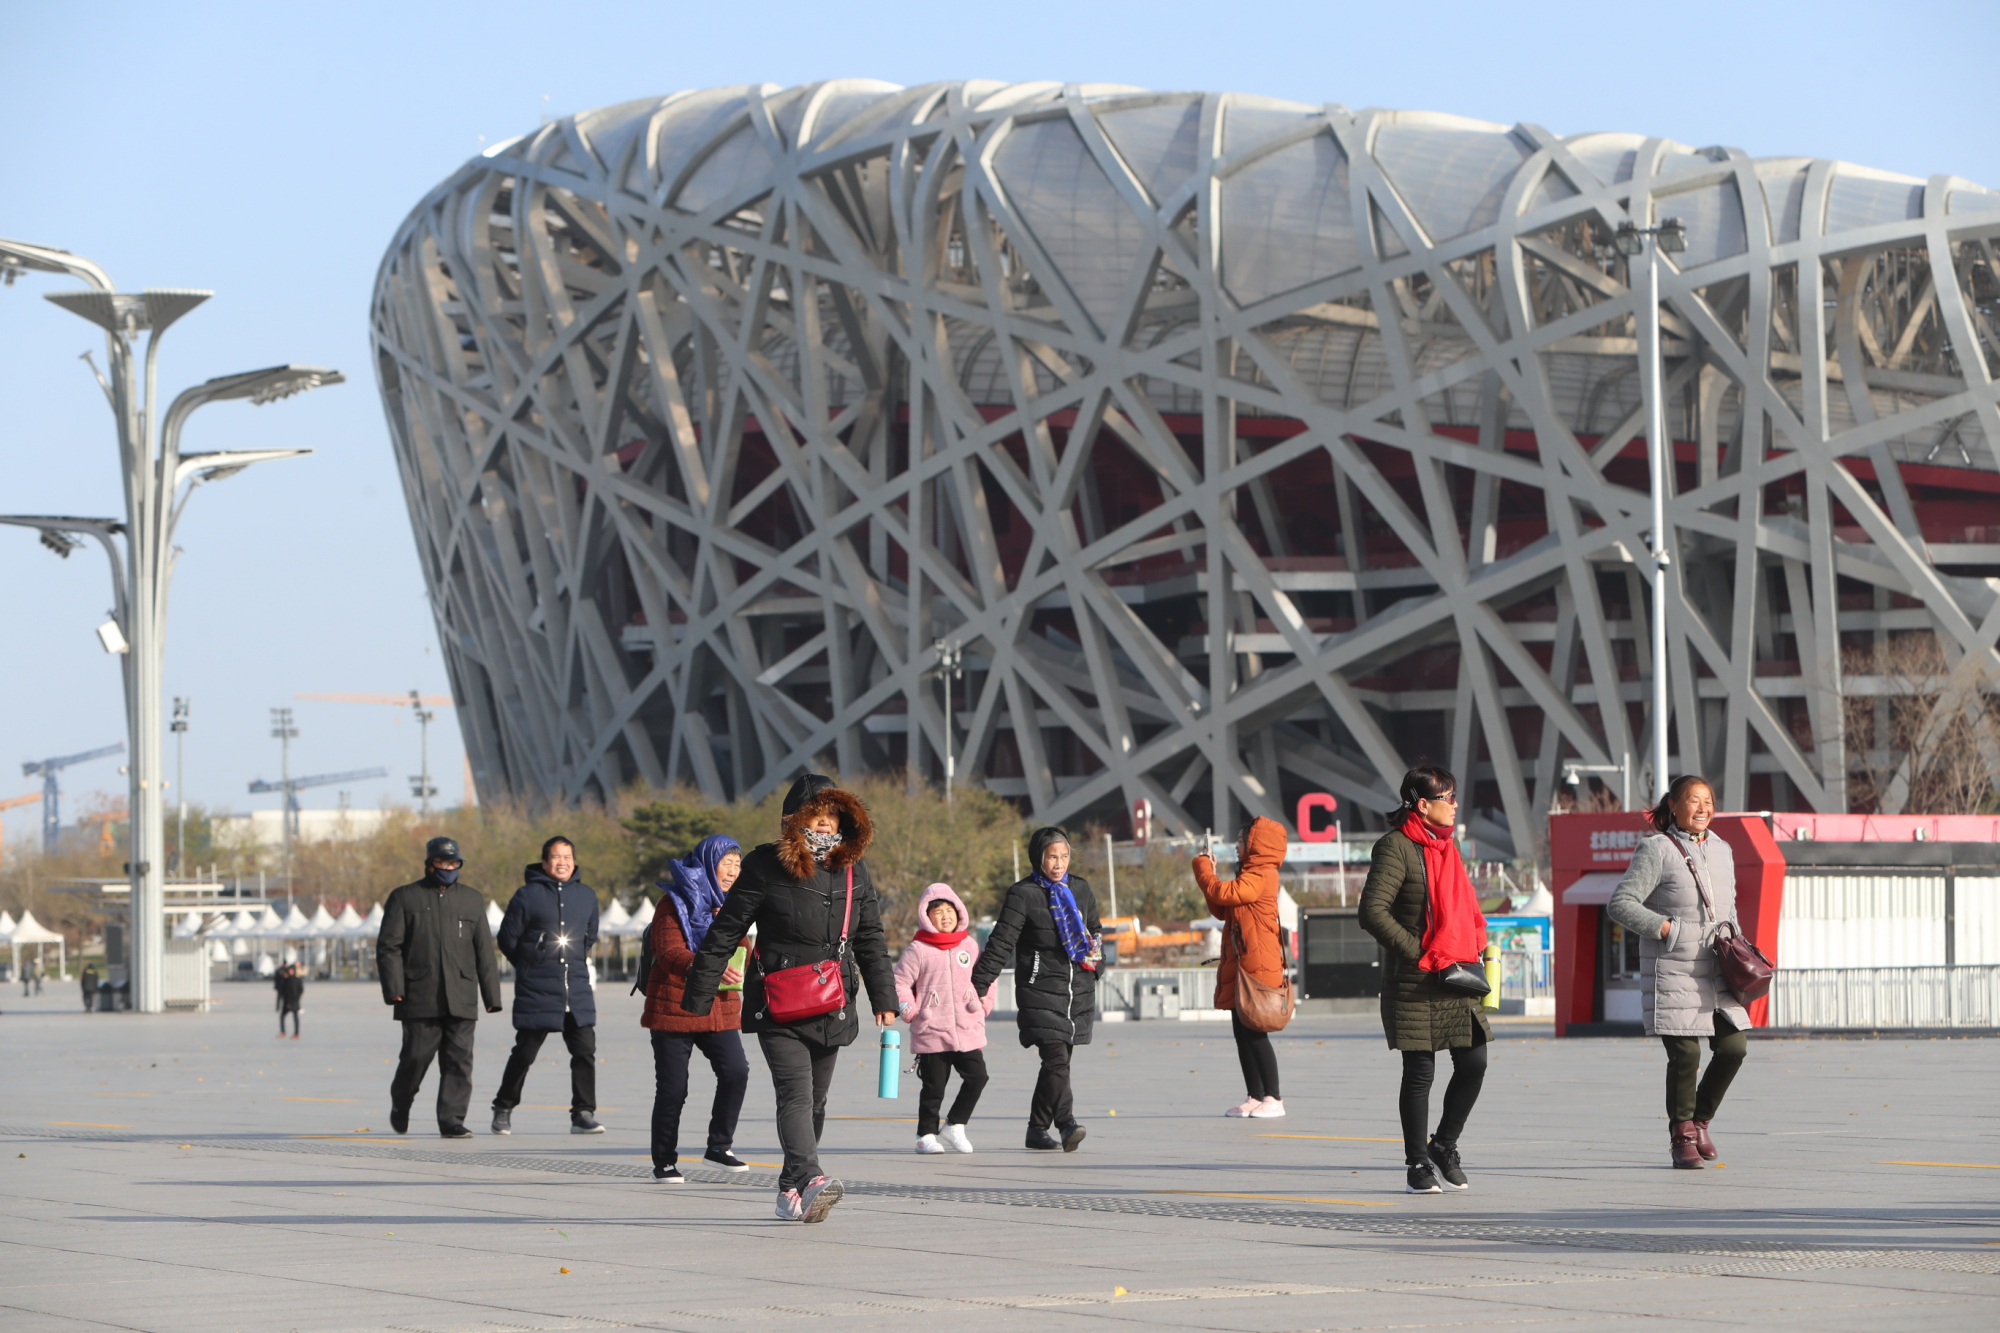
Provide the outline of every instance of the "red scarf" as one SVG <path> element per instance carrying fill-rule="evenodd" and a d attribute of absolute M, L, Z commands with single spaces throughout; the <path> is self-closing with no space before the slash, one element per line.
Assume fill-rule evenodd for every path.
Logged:
<path fill-rule="evenodd" d="M 1429 914 L 1423 940 L 1424 951 L 1416 966 L 1423 971 L 1438 971 L 1456 962 L 1477 963 L 1487 942 L 1486 922 L 1450 830 L 1438 831 L 1413 810 L 1400 829 L 1421 848 L 1428 886 Z"/>
<path fill-rule="evenodd" d="M 956 947 L 966 939 L 969 932 L 966 928 L 950 932 L 939 932 L 931 930 L 920 930 L 914 935 L 915 940 L 943 950 L 948 950 Z"/>

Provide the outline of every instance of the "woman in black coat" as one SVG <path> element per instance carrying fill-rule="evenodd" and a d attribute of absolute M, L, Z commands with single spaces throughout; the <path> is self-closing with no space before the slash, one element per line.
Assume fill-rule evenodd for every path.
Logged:
<path fill-rule="evenodd" d="M 777 1093 L 777 1128 L 784 1156 L 775 1215 L 784 1220 L 820 1222 L 844 1194 L 840 1182 L 822 1174 L 817 1155 L 827 1096 L 840 1048 L 853 1043 L 859 1032 L 858 998 L 864 983 L 878 1028 L 892 1025 L 899 1006 L 875 888 L 863 858 L 872 835 L 872 822 L 861 800 L 820 775 L 806 774 L 794 784 L 784 803 L 780 838 L 751 850 L 689 970 L 681 1006 L 696 1018 L 708 1014 L 729 958 L 753 925 L 759 936 L 744 979 L 742 1030 L 757 1035 Z M 840 959 L 841 1001 L 836 1010 L 784 1023 L 770 1014 L 764 990 L 768 973 Z M 850 871 L 853 903 L 847 907 Z"/>
<path fill-rule="evenodd" d="M 1090 1043 L 1095 1015 L 1102 928 L 1094 894 L 1082 876 L 1069 873 L 1071 847 L 1065 831 L 1047 826 L 1031 835 L 1029 849 L 1034 872 L 1008 889 L 996 924 L 973 971 L 972 988 L 982 995 L 1011 960 L 1015 966 L 1015 997 L 1021 1045 L 1039 1049 L 1041 1069 L 1032 1098 L 1026 1144 L 1029 1149 L 1075 1151 L 1087 1131 L 1074 1120 L 1069 1066 L 1074 1047 Z"/>

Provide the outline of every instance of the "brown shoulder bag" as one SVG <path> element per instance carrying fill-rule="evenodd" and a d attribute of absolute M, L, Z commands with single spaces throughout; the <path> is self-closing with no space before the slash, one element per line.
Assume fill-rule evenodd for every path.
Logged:
<path fill-rule="evenodd" d="M 1237 960 L 1235 1012 L 1245 1026 L 1256 1032 L 1269 1033 L 1280 1031 L 1287 1026 L 1296 1009 L 1296 996 L 1288 973 L 1281 969 L 1281 984 L 1277 987 L 1268 986 L 1251 975 L 1245 965 L 1246 951 L 1241 924 L 1233 922 L 1238 953 Z"/>

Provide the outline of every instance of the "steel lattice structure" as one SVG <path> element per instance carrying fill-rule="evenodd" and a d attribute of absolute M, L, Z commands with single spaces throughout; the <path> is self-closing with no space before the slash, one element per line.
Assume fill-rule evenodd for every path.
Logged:
<path fill-rule="evenodd" d="M 967 670 L 952 710 L 961 769 L 1049 821 L 1111 815 L 1146 796 L 1168 829 L 1223 828 L 1318 788 L 1379 810 L 1406 764 L 1427 756 L 1467 776 L 1474 833 L 1499 852 L 1530 845 L 1565 761 L 1644 763 L 1648 601 L 1638 567 L 1649 516 L 1634 299 L 1610 229 L 1678 215 L 1692 240 L 1662 276 L 1667 415 L 1678 458 L 1668 512 L 1680 552 L 1668 614 L 1676 770 L 1710 771 L 1725 808 L 1846 808 L 1841 638 L 1932 627 L 1956 664 L 1949 688 L 1975 706 L 2000 634 L 2000 287 L 1993 270 L 2000 195 L 1952 177 L 1918 181 L 1828 161 L 1759 158 L 1621 133 L 1569 137 L 1436 115 L 1094 86 L 840 82 L 685 93 L 563 119 L 472 160 L 418 205 L 387 251 L 371 311 L 381 386 L 478 782 L 536 800 L 573 799 L 640 778 L 757 797 L 811 763 L 936 774 L 946 737 L 935 641 L 963 643 Z"/>

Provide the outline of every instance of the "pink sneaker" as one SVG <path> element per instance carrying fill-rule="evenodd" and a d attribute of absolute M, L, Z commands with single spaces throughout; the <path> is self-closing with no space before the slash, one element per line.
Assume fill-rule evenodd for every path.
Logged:
<path fill-rule="evenodd" d="M 1248 1098 L 1241 1104 L 1230 1108 L 1223 1113 L 1227 1118 L 1250 1118 L 1263 1104 L 1262 1099 Z"/>
<path fill-rule="evenodd" d="M 774 1212 L 778 1220 L 795 1221 L 803 1220 L 804 1212 L 800 1192 L 795 1189 L 780 1191 L 777 1196 Z"/>
<path fill-rule="evenodd" d="M 1282 1101 L 1272 1097 L 1267 1097 L 1248 1113 L 1250 1118 L 1283 1118 L 1286 1114 Z"/>
<path fill-rule="evenodd" d="M 844 1196 L 844 1188 L 838 1180 L 822 1175 L 814 1178 L 799 1195 L 803 1211 L 802 1221 L 806 1223 L 817 1223 L 823 1221 L 832 1208 Z"/>

